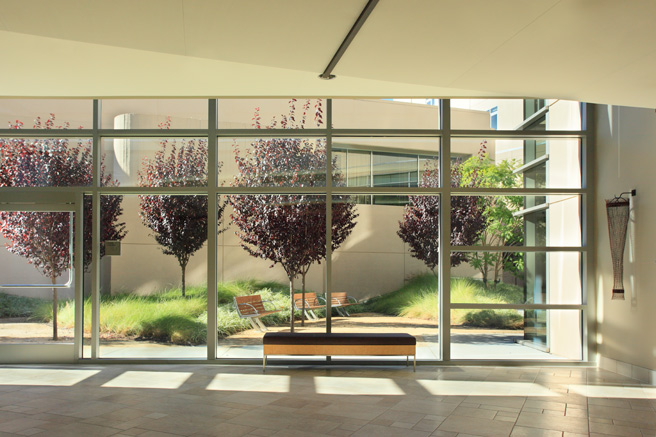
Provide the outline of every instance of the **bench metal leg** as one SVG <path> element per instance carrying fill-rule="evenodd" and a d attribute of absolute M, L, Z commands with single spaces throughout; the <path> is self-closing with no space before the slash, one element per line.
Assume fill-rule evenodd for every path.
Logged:
<path fill-rule="evenodd" d="M 268 331 L 268 330 L 264 324 L 258 319 L 260 318 L 255 318 L 255 322 L 259 325 L 259 330 L 262 331 Z"/>
<path fill-rule="evenodd" d="M 266 363 L 267 359 L 267 355 L 263 355 L 263 373 L 265 373 Z"/>

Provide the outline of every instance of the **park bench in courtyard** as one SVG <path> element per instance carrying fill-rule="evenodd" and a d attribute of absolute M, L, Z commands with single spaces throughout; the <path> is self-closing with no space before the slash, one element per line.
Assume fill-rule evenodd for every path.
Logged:
<path fill-rule="evenodd" d="M 350 315 L 346 309 L 349 306 L 358 304 L 357 299 L 353 298 L 355 297 L 347 296 L 347 292 L 332 292 L 331 295 L 331 304 L 332 308 L 335 308 L 340 315 L 348 317 Z"/>
<path fill-rule="evenodd" d="M 325 309 L 325 301 L 323 300 L 314 293 L 306 292 L 305 295 L 305 314 L 307 319 L 318 320 L 318 318 L 313 311 L 315 309 Z M 302 312 L 303 306 L 303 302 L 302 293 L 294 293 L 294 299 L 295 309 Z"/>
<path fill-rule="evenodd" d="M 264 303 L 266 302 L 273 305 L 270 301 L 263 301 L 260 295 L 249 295 L 245 296 L 237 296 L 233 298 L 240 318 L 247 318 L 253 327 L 261 331 L 267 331 L 266 326 L 258 319 L 264 316 L 281 311 L 275 308 L 271 309 L 266 309 Z"/>

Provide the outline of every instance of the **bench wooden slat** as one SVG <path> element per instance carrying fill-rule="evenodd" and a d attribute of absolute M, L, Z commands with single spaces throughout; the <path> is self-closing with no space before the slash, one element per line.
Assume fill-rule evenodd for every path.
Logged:
<path fill-rule="evenodd" d="M 325 304 L 321 303 L 317 297 L 316 293 L 312 293 L 306 292 L 305 295 L 305 309 L 307 310 L 320 309 L 325 308 Z M 294 300 L 296 308 L 300 310 L 303 308 L 303 302 L 302 293 L 294 293 Z"/>
<path fill-rule="evenodd" d="M 234 300 L 237 311 L 240 318 L 248 318 L 252 326 L 257 329 L 265 331 L 267 329 L 259 319 L 261 317 L 281 311 L 278 309 L 272 310 L 266 309 L 260 295 L 248 295 L 246 296 L 235 296 Z"/>

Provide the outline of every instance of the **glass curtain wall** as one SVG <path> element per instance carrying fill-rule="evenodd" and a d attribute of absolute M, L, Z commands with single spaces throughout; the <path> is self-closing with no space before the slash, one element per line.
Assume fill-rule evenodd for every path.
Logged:
<path fill-rule="evenodd" d="M 584 110 L 578 102 L 544 99 L 382 99 L 240 99 L 118 100 L 6 100 L 0 103 L 0 114 L 10 125 L 1 131 L 3 168 L 14 161 L 16 149 L 28 147 L 40 161 L 67 152 L 78 167 L 33 173 L 19 181 L 3 172 L 0 190 L 64 187 L 84 199 L 85 274 L 82 325 L 84 358 L 173 359 L 259 359 L 264 330 L 291 330 L 331 332 L 409 332 L 419 337 L 419 360 L 585 360 L 586 198 Z M 2 288 L 0 296 L 6 303 L 0 319 L 8 317 L 18 304 L 43 308 L 51 297 Z M 267 315 L 253 318 L 238 311 L 242 299 L 263 299 Z M 47 324 L 49 319 L 26 316 L 29 322 Z M 11 225 L 2 218 L 3 231 Z M 332 244 L 326 245 L 329 228 Z"/>

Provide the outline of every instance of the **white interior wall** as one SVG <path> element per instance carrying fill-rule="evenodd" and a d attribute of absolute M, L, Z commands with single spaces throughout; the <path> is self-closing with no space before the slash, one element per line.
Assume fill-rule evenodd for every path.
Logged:
<path fill-rule="evenodd" d="M 656 194 L 653 190 L 656 158 L 656 114 L 653 109 L 599 106 L 596 115 L 597 131 L 595 181 L 596 189 L 595 208 L 596 273 L 595 278 L 597 305 L 597 340 L 599 356 L 649 369 L 656 370 L 656 275 L 656 229 L 653 225 L 656 212 Z M 607 218 L 604 200 L 632 189 L 637 189 L 637 196 L 632 198 L 631 215 L 624 257 L 624 276 L 625 300 L 611 300 L 613 276 L 609 245 Z"/>

